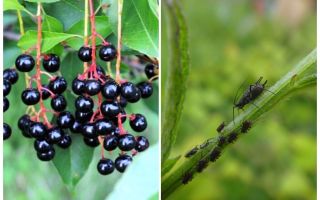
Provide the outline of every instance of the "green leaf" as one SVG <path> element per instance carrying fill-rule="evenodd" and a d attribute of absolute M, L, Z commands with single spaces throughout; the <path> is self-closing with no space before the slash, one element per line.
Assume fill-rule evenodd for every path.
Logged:
<path fill-rule="evenodd" d="M 35 2 L 48 3 L 52 3 L 60 1 L 61 0 L 24 0 L 30 2 Z"/>
<path fill-rule="evenodd" d="M 188 42 L 186 25 L 182 14 L 178 6 L 174 0 L 170 6 L 165 0 L 164 2 L 165 6 L 167 15 L 167 19 L 170 24 L 170 39 L 169 43 L 170 59 L 169 67 L 167 67 L 168 71 L 166 84 L 164 88 L 165 90 L 163 106 L 162 113 L 162 138 L 161 142 L 162 154 L 162 162 L 163 164 L 170 154 L 171 149 L 175 142 L 177 134 L 177 130 L 183 107 L 184 99 L 185 99 L 186 85 L 189 69 Z M 166 51 L 167 49 L 163 50 Z"/>
<path fill-rule="evenodd" d="M 138 1 L 132 0 L 123 0 L 122 23 L 122 43 L 127 46 L 142 53 L 149 55 L 149 56 L 158 57 L 158 32 L 159 28 L 158 24 L 158 20 L 151 10 L 149 6 L 148 0 L 142 0 Z M 118 20 L 117 9 L 117 0 L 112 0 L 110 8 L 107 9 L 107 14 L 109 17 L 112 28 L 115 33 L 117 33 L 117 24 Z"/>
<path fill-rule="evenodd" d="M 125 173 L 123 174 L 121 178 L 117 183 L 112 193 L 108 197 L 107 199 L 128 199 L 128 194 L 130 194 L 130 200 L 136 200 L 147 199 L 153 195 L 158 192 L 159 184 L 159 168 L 160 164 L 157 158 L 159 154 L 159 148 L 158 144 L 152 146 L 144 152 L 134 157 L 132 164 L 127 168 Z M 127 185 L 131 182 L 132 184 Z"/>
<path fill-rule="evenodd" d="M 178 156 L 174 158 L 167 159 L 165 163 L 164 163 L 162 168 L 161 171 L 161 176 L 163 176 L 167 173 L 174 167 L 177 162 L 181 157 L 181 155 Z"/>
<path fill-rule="evenodd" d="M 97 16 L 96 19 L 96 29 L 99 34 L 104 38 L 110 35 L 112 32 L 111 26 L 108 20 L 108 17 L 104 16 Z M 84 30 L 84 20 L 80 20 L 80 21 L 73 25 L 67 32 L 67 33 L 74 34 L 78 34 L 83 32 Z M 74 49 L 78 50 L 83 44 L 83 39 L 81 38 L 71 38 L 67 40 L 67 44 L 73 48 Z M 99 38 L 97 38 L 97 44 L 101 44 L 102 42 L 103 41 Z"/>
<path fill-rule="evenodd" d="M 82 135 L 72 135 L 72 145 L 67 149 L 62 149 L 58 147 L 56 149 L 56 154 L 53 163 L 57 169 L 64 183 L 70 187 L 74 187 L 79 181 L 85 173 L 88 167 L 91 162 L 93 153 L 93 149 L 87 146 L 83 142 Z"/>
<path fill-rule="evenodd" d="M 68 34 L 64 33 L 53 32 L 43 31 L 42 34 L 43 39 L 42 40 L 42 52 L 47 52 L 58 44 L 70 38 L 75 37 L 80 37 L 82 36 L 72 34 Z M 35 46 L 37 42 L 37 32 L 32 30 L 31 31 L 27 31 L 20 39 L 18 43 L 18 45 L 22 50 L 26 50 L 30 48 Z"/>
<path fill-rule="evenodd" d="M 48 15 L 43 15 L 43 24 L 42 29 L 43 31 L 56 32 L 63 32 L 63 25 L 60 21 L 53 17 Z"/>
<path fill-rule="evenodd" d="M 9 10 L 24 10 L 25 8 L 16 0 L 4 0 L 3 7 L 3 9 L 4 11 Z"/>
<path fill-rule="evenodd" d="M 158 19 L 159 15 L 158 13 L 160 12 L 158 12 L 159 8 L 157 0 L 148 0 L 148 1 L 150 8 L 154 14 Z"/>

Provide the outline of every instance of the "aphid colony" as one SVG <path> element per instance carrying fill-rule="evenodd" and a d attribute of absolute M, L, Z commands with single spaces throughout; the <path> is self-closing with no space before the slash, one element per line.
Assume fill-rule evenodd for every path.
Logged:
<path fill-rule="evenodd" d="M 216 142 L 216 147 L 210 152 L 209 157 L 204 157 L 198 162 L 196 167 L 196 171 L 200 173 L 209 165 L 209 161 L 214 162 L 221 156 L 221 151 L 224 146 L 228 144 L 234 143 L 238 138 L 239 132 L 233 131 L 228 134 L 222 135 L 221 133 L 224 129 L 226 125 L 223 121 L 217 128 L 216 130 L 219 134 L 218 138 L 210 138 L 200 145 L 194 147 L 185 154 L 185 158 L 189 158 L 196 154 L 200 150 L 206 148 L 210 144 Z M 247 88 L 237 103 L 236 100 L 237 94 L 234 100 L 233 113 L 233 124 L 234 122 L 234 108 L 243 109 L 244 106 L 250 103 L 259 108 L 259 107 L 252 102 L 259 97 L 265 89 L 271 93 L 273 93 L 265 88 L 267 81 L 267 79 L 262 85 L 261 81 L 263 77 L 261 77 L 254 83 L 256 84 L 251 85 Z M 247 133 L 251 129 L 252 125 L 252 121 L 246 120 L 242 122 L 240 129 L 240 134 L 241 133 Z M 186 184 L 192 180 L 193 176 L 193 172 L 189 171 L 184 173 L 182 177 L 182 184 Z"/>

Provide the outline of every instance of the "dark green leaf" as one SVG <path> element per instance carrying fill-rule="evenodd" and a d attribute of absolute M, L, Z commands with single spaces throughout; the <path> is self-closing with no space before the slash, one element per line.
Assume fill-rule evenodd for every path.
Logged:
<path fill-rule="evenodd" d="M 169 67 L 167 67 L 168 71 L 167 76 L 167 81 L 165 84 L 165 97 L 163 105 L 162 114 L 162 141 L 161 145 L 162 151 L 162 162 L 163 164 L 170 154 L 171 147 L 174 145 L 176 139 L 177 133 L 177 129 L 183 107 L 186 89 L 186 85 L 189 69 L 189 64 L 187 30 L 186 25 L 182 14 L 178 6 L 174 0 L 172 4 L 168 5 L 167 1 L 165 1 L 165 6 L 167 13 L 168 19 L 170 26 L 170 42 L 169 40 L 170 62 Z M 167 51 L 168 49 L 163 50 Z"/>
<path fill-rule="evenodd" d="M 53 17 L 48 15 L 43 15 L 43 24 L 42 29 L 43 31 L 56 32 L 63 32 L 63 25 L 60 21 Z"/>
<path fill-rule="evenodd" d="M 148 0 L 142 0 L 138 1 L 130 0 L 123 1 L 122 24 L 122 43 L 131 48 L 140 52 L 154 57 L 158 57 L 158 32 L 159 28 L 158 25 L 158 21 L 156 17 L 153 13 L 149 6 Z M 107 9 L 107 14 L 109 17 L 112 28 L 115 33 L 117 33 L 117 24 L 118 20 L 117 9 L 117 0 L 112 0 L 110 8 Z"/>
<path fill-rule="evenodd" d="M 62 33 L 54 32 L 43 31 L 42 48 L 42 52 L 46 52 L 48 51 L 58 44 L 70 38 L 75 37 L 82 37 L 77 35 L 71 34 Z M 37 32 L 35 31 L 27 31 L 20 39 L 18 43 L 18 45 L 22 50 L 26 50 L 30 48 L 35 46 L 37 42 Z"/>

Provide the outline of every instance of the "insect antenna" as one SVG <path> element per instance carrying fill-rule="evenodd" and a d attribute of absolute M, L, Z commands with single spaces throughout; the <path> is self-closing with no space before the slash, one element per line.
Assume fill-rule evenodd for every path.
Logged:
<path fill-rule="evenodd" d="M 261 76 L 256 83 L 257 84 L 259 84 L 263 78 L 262 76 Z M 267 81 L 263 84 L 264 85 L 265 85 Z"/>

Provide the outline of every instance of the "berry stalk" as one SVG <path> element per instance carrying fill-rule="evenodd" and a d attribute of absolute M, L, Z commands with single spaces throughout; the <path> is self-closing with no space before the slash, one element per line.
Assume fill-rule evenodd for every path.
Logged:
<path fill-rule="evenodd" d="M 121 82 L 120 70 L 121 60 L 121 48 L 122 30 L 122 16 L 123 0 L 118 0 L 118 33 L 117 48 L 117 52 L 116 69 L 116 82 L 120 84 Z"/>

